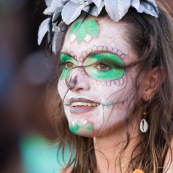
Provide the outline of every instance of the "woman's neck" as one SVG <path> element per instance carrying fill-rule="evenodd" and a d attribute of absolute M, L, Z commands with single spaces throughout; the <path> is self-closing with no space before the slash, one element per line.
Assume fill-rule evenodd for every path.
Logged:
<path fill-rule="evenodd" d="M 99 170 L 99 173 L 121 173 L 121 169 L 122 167 L 122 173 L 126 172 L 126 171 L 128 168 L 129 161 L 131 160 L 131 155 L 133 151 L 138 140 L 137 130 L 134 131 L 134 129 L 138 129 L 137 128 L 133 128 L 133 132 L 131 130 L 129 134 L 131 134 L 130 137 L 129 141 L 127 141 L 127 130 L 124 128 L 120 128 L 122 129 L 117 130 L 113 133 L 105 136 L 103 137 L 98 137 L 94 138 L 95 149 L 95 153 L 97 162 L 97 166 Z M 124 149 L 127 143 L 129 143 L 128 144 L 125 150 Z M 121 151 L 123 151 L 122 155 L 120 155 Z M 121 166 L 119 164 L 121 161 Z"/>

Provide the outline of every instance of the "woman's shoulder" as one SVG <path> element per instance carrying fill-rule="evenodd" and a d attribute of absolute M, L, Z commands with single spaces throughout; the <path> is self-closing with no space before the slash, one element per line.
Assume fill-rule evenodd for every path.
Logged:
<path fill-rule="evenodd" d="M 59 173 L 71 173 L 72 172 L 72 168 L 66 168 L 68 169 L 64 169 Z"/>
<path fill-rule="evenodd" d="M 173 173 L 173 138 L 172 136 L 171 144 L 171 148 L 170 149 L 169 148 L 165 159 L 163 173 Z"/>

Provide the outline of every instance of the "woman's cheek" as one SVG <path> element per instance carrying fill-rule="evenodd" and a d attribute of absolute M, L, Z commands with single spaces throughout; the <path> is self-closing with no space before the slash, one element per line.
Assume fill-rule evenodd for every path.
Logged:
<path fill-rule="evenodd" d="M 66 92 L 67 94 L 68 89 L 66 85 L 66 84 L 65 80 L 59 80 L 58 83 L 58 89 L 57 87 L 58 91 L 58 92 L 62 100 L 64 99 Z"/>

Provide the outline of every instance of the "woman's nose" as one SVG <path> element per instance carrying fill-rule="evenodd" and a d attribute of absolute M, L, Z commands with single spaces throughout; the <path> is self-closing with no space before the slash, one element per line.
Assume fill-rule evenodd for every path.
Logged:
<path fill-rule="evenodd" d="M 71 90 L 75 92 L 84 91 L 86 91 L 90 89 L 90 85 L 87 79 L 84 74 L 84 71 L 81 69 L 73 69 L 70 73 L 67 79 L 66 80 L 66 84 L 69 90 Z"/>

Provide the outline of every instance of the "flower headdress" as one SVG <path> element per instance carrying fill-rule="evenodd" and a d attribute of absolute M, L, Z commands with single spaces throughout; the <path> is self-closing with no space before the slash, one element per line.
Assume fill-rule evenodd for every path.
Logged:
<path fill-rule="evenodd" d="M 71 24 L 74 21 L 79 17 L 82 11 L 84 11 L 88 13 L 93 16 L 99 16 L 99 15 L 104 7 L 108 15 L 113 21 L 117 22 L 122 19 L 122 18 L 128 11 L 130 7 L 132 7 L 136 9 L 139 13 L 145 13 L 155 17 L 158 17 L 159 12 L 155 0 L 102 0 L 45 0 L 46 2 L 47 7 L 43 14 L 47 15 L 52 16 L 47 19 L 43 21 L 39 29 L 38 38 L 38 44 L 40 45 L 42 41 L 43 38 L 48 31 L 49 33 L 49 23 L 52 22 L 53 29 L 54 35 L 52 49 L 54 53 L 56 53 L 58 48 L 59 48 L 57 41 L 58 40 L 60 40 L 60 32 L 64 31 L 64 27 L 61 27 L 61 23 L 57 22 L 60 18 L 67 25 Z M 90 12 L 90 7 L 92 4 L 93 9 Z"/>

